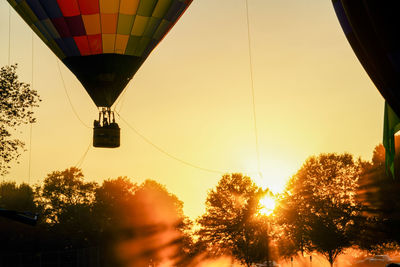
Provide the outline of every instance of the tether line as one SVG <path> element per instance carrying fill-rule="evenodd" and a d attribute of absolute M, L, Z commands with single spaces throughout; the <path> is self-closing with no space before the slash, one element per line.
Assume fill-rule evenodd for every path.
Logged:
<path fill-rule="evenodd" d="M 91 146 L 92 142 L 92 140 L 90 140 L 89 144 L 86 150 L 83 155 L 80 159 L 76 164 L 75 167 L 79 169 L 82 165 L 83 164 L 86 157 Z"/>
<path fill-rule="evenodd" d="M 84 126 L 87 128 L 91 129 L 91 127 L 87 126 L 80 117 L 74 107 L 71 100 L 69 95 L 67 89 L 64 78 L 63 77 L 61 69 L 59 64 L 59 60 L 58 59 L 56 60 L 58 69 L 62 82 L 64 90 L 71 108 L 73 112 L 77 118 L 82 124 Z"/>
<path fill-rule="evenodd" d="M 147 143 L 163 154 L 183 164 L 206 172 L 222 174 L 226 173 L 228 173 L 220 170 L 211 169 L 202 167 L 179 158 L 171 154 L 157 145 L 155 144 L 146 137 L 134 127 L 130 124 L 116 111 L 115 111 L 119 118 L 133 131 L 142 139 Z"/>
<path fill-rule="evenodd" d="M 259 174 L 262 176 L 261 169 L 260 157 L 259 142 L 256 111 L 255 96 L 254 84 L 253 69 L 252 49 L 251 46 L 251 39 L 250 24 L 249 15 L 248 0 L 245 0 L 246 8 L 246 18 L 247 26 L 248 44 L 249 62 L 250 72 L 251 86 L 253 113 L 254 128 L 255 136 L 255 140 L 257 159 L 257 165 Z"/>
<path fill-rule="evenodd" d="M 32 137 L 33 127 L 32 122 L 30 122 L 29 137 L 29 150 L 28 169 L 28 184 L 30 184 L 31 174 L 31 168 L 32 150 Z M 32 36 L 31 40 L 32 44 L 32 49 L 31 54 L 32 52 L 31 65 L 31 87 L 33 90 L 34 84 L 34 34 L 32 30 Z"/>
<path fill-rule="evenodd" d="M 11 51 L 11 5 L 9 5 L 9 15 L 8 36 L 8 65 L 10 65 Z"/>

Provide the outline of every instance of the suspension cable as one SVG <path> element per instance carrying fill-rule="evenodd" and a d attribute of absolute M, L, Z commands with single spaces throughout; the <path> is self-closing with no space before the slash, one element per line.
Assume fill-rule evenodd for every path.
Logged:
<path fill-rule="evenodd" d="M 29 134 L 29 149 L 28 168 L 28 184 L 30 184 L 31 174 L 31 168 L 32 150 L 32 142 L 33 126 L 31 122 L 30 121 Z M 31 88 L 35 87 L 34 86 L 34 33 L 32 30 L 32 36 L 31 40 L 32 44 L 32 49 L 31 54 L 32 52 L 31 65 Z"/>
<path fill-rule="evenodd" d="M 64 78 L 63 77 L 61 69 L 59 64 L 59 60 L 58 59 L 56 60 L 58 69 L 62 82 L 64 90 L 71 108 L 77 119 L 81 122 L 84 127 L 91 129 L 91 127 L 85 124 L 78 114 L 72 103 L 72 102 L 68 93 Z"/>
<path fill-rule="evenodd" d="M 8 65 L 10 65 L 11 55 L 11 5 L 9 5 L 9 15 L 8 32 Z"/>
<path fill-rule="evenodd" d="M 90 140 L 89 144 L 86 150 L 82 156 L 79 160 L 75 165 L 75 167 L 79 169 L 82 165 L 84 163 L 84 159 L 85 160 L 90 148 L 92 144 L 92 140 Z"/>
<path fill-rule="evenodd" d="M 252 52 L 251 43 L 251 39 L 250 24 L 249 13 L 248 0 L 245 0 L 246 10 L 247 33 L 248 37 L 248 43 L 249 63 L 250 71 L 251 87 L 252 99 L 253 119 L 254 123 L 255 143 L 256 147 L 257 165 L 259 174 L 262 178 L 261 165 L 260 158 L 259 139 L 258 135 L 257 118 L 256 114 L 255 93 L 254 87 L 253 66 Z"/>
<path fill-rule="evenodd" d="M 146 137 L 134 127 L 130 124 L 116 111 L 115 111 L 119 118 L 136 134 L 147 143 L 160 152 L 165 155 L 185 165 L 201 170 L 212 173 L 216 173 L 221 174 L 228 173 L 220 170 L 211 169 L 202 167 L 179 158 L 171 154 L 154 143 Z"/>

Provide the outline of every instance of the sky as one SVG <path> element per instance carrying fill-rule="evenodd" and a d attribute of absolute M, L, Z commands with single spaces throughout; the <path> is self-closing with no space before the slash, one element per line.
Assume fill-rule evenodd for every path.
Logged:
<path fill-rule="evenodd" d="M 30 139 L 30 126 L 23 126 L 16 135 L 27 143 L 26 150 L 4 180 L 38 184 L 51 172 L 77 166 L 81 168 L 88 182 L 126 176 L 138 184 L 147 179 L 155 179 L 183 201 L 185 214 L 193 218 L 202 215 L 208 190 L 216 186 L 223 173 L 241 172 L 250 176 L 258 185 L 271 188 L 274 192 L 282 191 L 286 182 L 301 166 L 308 157 L 322 153 L 349 153 L 370 161 L 375 146 L 381 142 L 383 129 L 383 99 L 372 83 L 353 53 L 341 29 L 330 1 L 304 0 L 248 0 L 256 118 L 261 169 L 259 175 L 254 124 L 245 0 L 194 0 L 185 14 L 142 66 L 117 102 L 116 109 L 122 117 L 117 119 L 121 128 L 121 147 L 116 149 L 91 148 L 93 120 L 98 116 L 97 108 L 76 78 L 36 36 L 32 37 L 31 30 L 13 10 L 11 14 L 11 31 L 9 36 L 9 5 L 4 0 L 0 4 L 0 66 L 7 66 L 9 54 L 11 63 L 17 63 L 21 81 L 32 84 L 43 100 L 35 111 L 38 121 L 33 125 Z M 132 128 L 139 132 L 147 141 L 137 134 Z M 199 167 L 188 166 L 183 161 Z"/>

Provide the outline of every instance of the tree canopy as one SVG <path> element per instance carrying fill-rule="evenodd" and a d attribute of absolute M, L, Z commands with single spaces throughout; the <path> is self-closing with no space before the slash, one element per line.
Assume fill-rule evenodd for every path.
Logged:
<path fill-rule="evenodd" d="M 241 174 L 227 174 L 222 176 L 217 186 L 209 192 L 206 202 L 206 213 L 198 219 L 201 228 L 198 233 L 202 242 L 207 245 L 209 253 L 217 256 L 222 255 L 232 255 L 248 267 L 254 263 L 261 262 L 269 258 L 268 243 L 268 231 L 266 219 L 257 212 L 260 210 L 259 199 L 266 193 L 254 184 L 250 178 Z"/>
<path fill-rule="evenodd" d="M 308 158 L 299 171 L 289 181 L 286 192 L 278 212 L 278 223 L 282 225 L 285 236 L 292 241 L 291 253 L 294 254 L 299 251 L 316 251 L 324 255 L 332 265 L 338 255 L 342 253 L 345 248 L 350 247 L 355 239 L 355 230 L 359 221 L 360 207 L 354 196 L 358 186 L 357 182 L 361 171 L 361 163 L 354 160 L 350 154 L 323 154 Z"/>
<path fill-rule="evenodd" d="M 17 127 L 23 124 L 32 123 L 36 121 L 32 108 L 37 107 L 40 100 L 37 91 L 31 88 L 30 85 L 19 81 L 16 71 L 18 65 L 4 66 L 0 70 L 0 174 L 3 175 L 7 174 L 10 167 L 10 163 L 18 158 L 25 146 L 24 142 L 16 138 L 13 138 L 13 133 Z"/>

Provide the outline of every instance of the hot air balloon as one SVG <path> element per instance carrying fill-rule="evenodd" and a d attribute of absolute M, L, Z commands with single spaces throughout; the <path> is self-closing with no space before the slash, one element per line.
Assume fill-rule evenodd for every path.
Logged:
<path fill-rule="evenodd" d="M 400 81 L 400 1 L 366 0 L 332 0 L 335 11 L 341 26 L 349 42 L 357 57 L 383 97 L 386 101 L 385 108 L 384 144 L 386 149 L 386 164 L 394 176 L 394 133 L 399 129 L 400 123 Z"/>
<path fill-rule="evenodd" d="M 79 80 L 93 101 L 99 109 L 99 119 L 94 121 L 93 147 L 120 147 L 120 129 L 111 110 L 113 104 L 137 71 L 152 51 L 174 25 L 193 0 L 7 0 L 10 4 L 40 38 L 68 68 Z"/>

